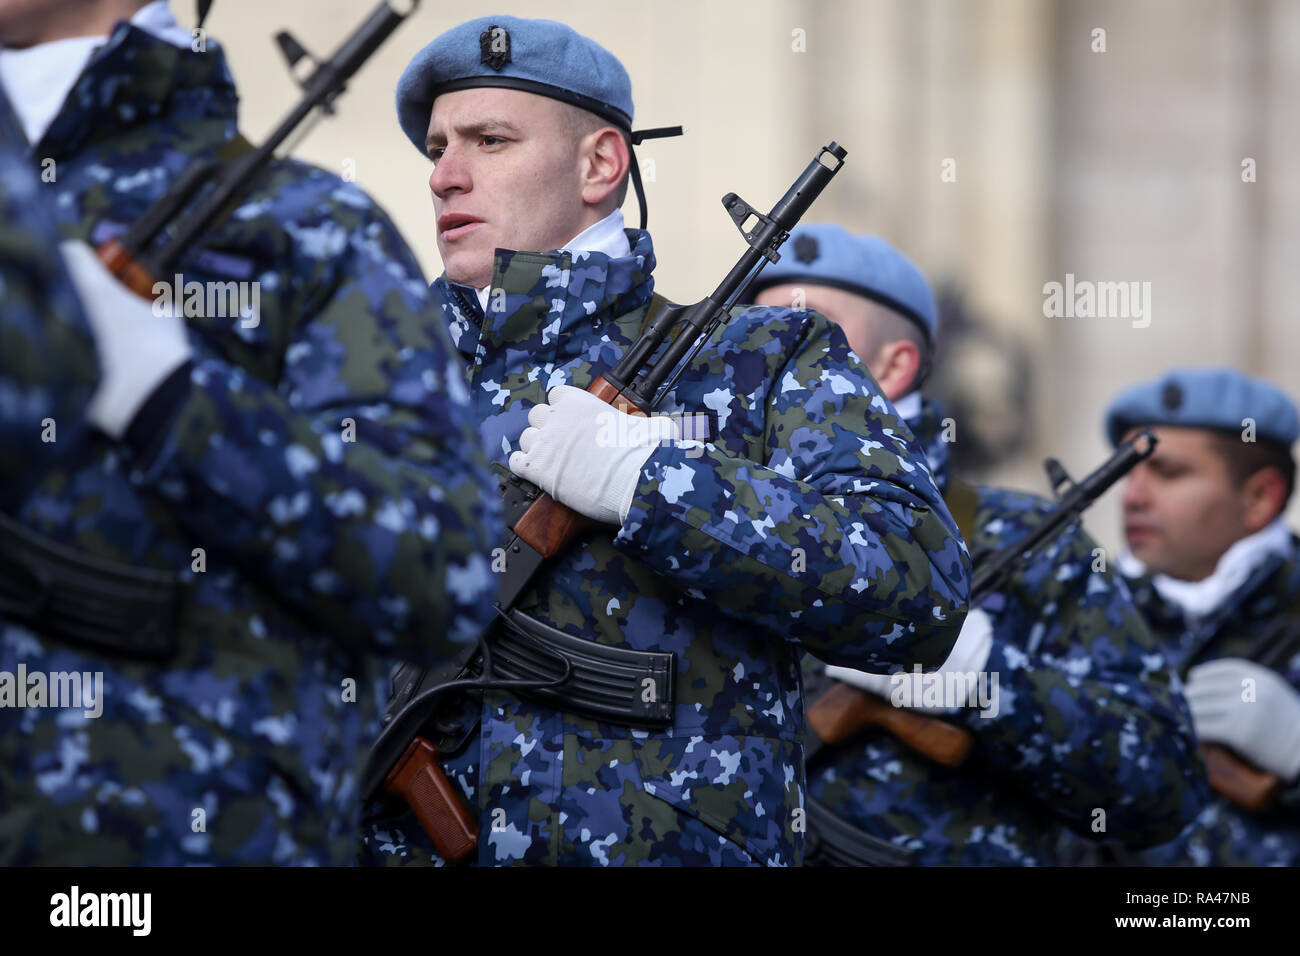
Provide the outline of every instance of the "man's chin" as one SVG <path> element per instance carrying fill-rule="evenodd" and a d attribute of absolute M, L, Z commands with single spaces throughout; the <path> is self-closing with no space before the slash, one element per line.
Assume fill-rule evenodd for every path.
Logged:
<path fill-rule="evenodd" d="M 1171 562 L 1163 549 L 1149 546 L 1143 547 L 1130 547 L 1130 554 L 1145 566 L 1147 573 L 1152 575 L 1161 574 L 1168 575 L 1178 570 L 1177 562 Z"/>
<path fill-rule="evenodd" d="M 440 249 L 445 272 L 449 281 L 461 285 L 479 289 L 486 287 L 491 282 L 493 259 L 491 251 L 485 254 L 480 251 L 458 250 L 449 254 Z"/>

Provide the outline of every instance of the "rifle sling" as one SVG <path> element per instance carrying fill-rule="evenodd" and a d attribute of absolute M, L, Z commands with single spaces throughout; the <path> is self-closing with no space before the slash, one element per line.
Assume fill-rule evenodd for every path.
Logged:
<path fill-rule="evenodd" d="M 913 852 L 868 833 L 836 814 L 823 804 L 808 795 L 806 799 L 808 828 L 804 865 L 825 867 L 908 866 L 913 865 Z"/>

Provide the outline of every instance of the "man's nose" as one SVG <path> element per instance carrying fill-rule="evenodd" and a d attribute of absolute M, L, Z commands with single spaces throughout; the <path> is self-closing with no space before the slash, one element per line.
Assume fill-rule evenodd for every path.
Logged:
<path fill-rule="evenodd" d="M 1140 464 L 1129 475 L 1125 481 L 1122 492 L 1121 501 L 1125 511 L 1145 509 L 1149 504 L 1149 491 L 1144 470 Z"/>
<path fill-rule="evenodd" d="M 434 195 L 441 199 L 456 191 L 465 192 L 469 190 L 471 184 L 466 163 L 461 155 L 452 148 L 447 147 L 434 167 L 429 180 L 429 186 Z"/>

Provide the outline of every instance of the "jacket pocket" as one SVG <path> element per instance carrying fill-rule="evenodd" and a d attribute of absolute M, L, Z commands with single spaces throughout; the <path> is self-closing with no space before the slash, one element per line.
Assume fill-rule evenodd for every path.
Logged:
<path fill-rule="evenodd" d="M 654 772 L 643 777 L 645 791 L 735 844 L 757 864 L 772 866 L 798 866 L 803 842 L 802 828 L 796 826 L 799 801 L 794 744 L 773 737 L 709 737 L 673 738 L 646 742 L 642 750 L 653 750 L 656 758 L 643 760 L 643 767 Z"/>

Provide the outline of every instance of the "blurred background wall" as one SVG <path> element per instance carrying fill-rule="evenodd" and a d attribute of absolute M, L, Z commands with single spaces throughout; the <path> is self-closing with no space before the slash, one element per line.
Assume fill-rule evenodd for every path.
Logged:
<path fill-rule="evenodd" d="M 489 5 L 427 0 L 359 75 L 337 111 L 297 147 L 296 156 L 356 179 L 396 220 L 431 278 L 440 272 L 427 179 L 431 165 L 402 137 L 393 115 L 394 82 L 412 55 L 438 33 L 467 19 L 492 12 L 563 20 L 613 50 L 630 70 L 639 126 L 683 124 L 686 137 L 648 142 L 640 150 L 658 259 L 658 289 L 680 302 L 707 295 L 743 248 L 718 200 L 730 190 L 767 209 L 822 144 L 835 138 L 850 151 L 847 165 L 808 216 L 883 235 L 916 261 L 942 293 L 946 354 L 933 383 L 956 420 L 954 456 L 969 476 L 1046 493 L 1040 460 L 1053 454 L 1078 476 L 1107 455 L 1101 415 L 1118 388 L 1178 364 L 1229 364 L 1268 378 L 1300 397 L 1300 332 L 1293 321 L 1300 292 L 1300 7 L 1298 0 L 911 0 L 565 0 Z M 294 99 L 293 83 L 271 38 L 286 27 L 310 50 L 324 56 L 373 6 L 373 0 L 217 0 L 207 29 L 226 49 L 243 96 L 242 127 L 253 140 L 263 136 Z M 1079 280 L 1151 283 L 1149 325 L 1127 318 L 1045 317 L 1043 286 L 1068 274 Z M 1088 526 L 1105 546 L 1120 545 L 1117 491 L 1093 510 Z M 195 19 L 190 0 L 170 0 L 183 24 Z M 635 199 L 623 211 L 635 226 Z"/>

